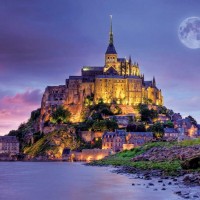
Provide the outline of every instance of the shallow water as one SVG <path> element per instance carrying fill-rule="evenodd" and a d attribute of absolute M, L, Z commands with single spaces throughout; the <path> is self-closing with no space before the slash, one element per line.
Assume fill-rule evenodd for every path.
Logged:
<path fill-rule="evenodd" d="M 124 175 L 116 174 L 112 173 L 110 168 L 85 166 L 80 163 L 54 162 L 0 162 L 0 200 L 73 200 L 125 200 L 175 200 L 180 198 L 175 195 L 171 189 L 154 191 L 150 187 L 149 189 L 142 185 L 147 183 L 142 180 L 134 180 Z M 132 186 L 133 181 L 138 186 Z"/>

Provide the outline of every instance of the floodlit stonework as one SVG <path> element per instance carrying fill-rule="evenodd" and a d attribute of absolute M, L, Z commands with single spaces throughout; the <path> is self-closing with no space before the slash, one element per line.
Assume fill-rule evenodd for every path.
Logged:
<path fill-rule="evenodd" d="M 92 103 L 85 100 L 90 97 L 90 98 L 94 104 L 102 101 L 105 103 L 116 103 L 123 108 L 122 113 L 127 114 L 123 110 L 129 109 L 141 103 L 151 102 L 156 105 L 163 105 L 163 98 L 161 90 L 157 88 L 155 77 L 154 79 L 149 81 L 145 81 L 144 76 L 140 71 L 138 63 L 132 61 L 131 57 L 128 59 L 119 57 L 115 49 L 114 45 L 112 27 L 112 21 L 109 37 L 109 43 L 105 55 L 105 62 L 103 66 L 84 66 L 81 71 L 81 76 L 69 76 L 64 85 L 56 86 L 48 86 L 45 91 L 42 99 L 41 112 L 41 128 L 50 117 L 52 110 L 56 109 L 57 106 L 62 105 L 72 113 L 72 117 L 71 121 L 76 122 L 81 121 L 81 115 L 85 104 L 89 104 Z"/>

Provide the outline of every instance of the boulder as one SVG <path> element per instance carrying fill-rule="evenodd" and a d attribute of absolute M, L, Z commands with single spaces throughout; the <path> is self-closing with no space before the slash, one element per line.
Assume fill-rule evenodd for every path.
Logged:
<path fill-rule="evenodd" d="M 187 159 L 181 163 L 182 168 L 185 169 L 195 169 L 200 168 L 200 155 L 197 155 L 191 158 Z"/>

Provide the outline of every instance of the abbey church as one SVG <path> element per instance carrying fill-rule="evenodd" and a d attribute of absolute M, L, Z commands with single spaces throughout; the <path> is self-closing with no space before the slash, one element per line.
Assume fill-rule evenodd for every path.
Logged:
<path fill-rule="evenodd" d="M 45 90 L 42 100 L 41 111 L 42 120 L 43 124 L 48 118 L 48 115 L 50 115 L 52 110 L 61 105 L 69 109 L 74 117 L 73 121 L 80 121 L 80 113 L 83 108 L 86 97 L 91 97 L 94 104 L 98 103 L 99 101 L 103 101 L 105 103 L 112 103 L 114 102 L 123 107 L 132 107 L 136 106 L 141 103 L 145 103 L 148 101 L 156 105 L 163 105 L 163 97 L 160 89 L 157 88 L 156 81 L 154 77 L 153 80 L 147 81 L 144 80 L 144 75 L 141 74 L 138 63 L 132 61 L 131 56 L 129 59 L 123 58 L 118 57 L 118 55 L 114 45 L 114 40 L 112 28 L 112 18 L 111 21 L 109 37 L 109 43 L 107 49 L 105 53 L 105 61 L 103 66 L 84 66 L 81 71 L 81 76 L 70 76 L 66 80 L 65 85 L 53 86 L 48 86 Z"/>

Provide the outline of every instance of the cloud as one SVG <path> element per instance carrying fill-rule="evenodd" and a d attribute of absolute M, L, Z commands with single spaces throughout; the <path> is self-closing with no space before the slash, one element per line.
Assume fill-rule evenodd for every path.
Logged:
<path fill-rule="evenodd" d="M 23 122 L 27 121 L 30 116 L 31 111 L 36 109 L 40 107 L 40 104 L 42 95 L 41 91 L 37 89 L 33 90 L 29 89 L 23 93 L 18 93 L 13 96 L 5 96 L 0 99 L 0 135 L 2 135 L 7 134 L 10 130 L 15 129 Z"/>

